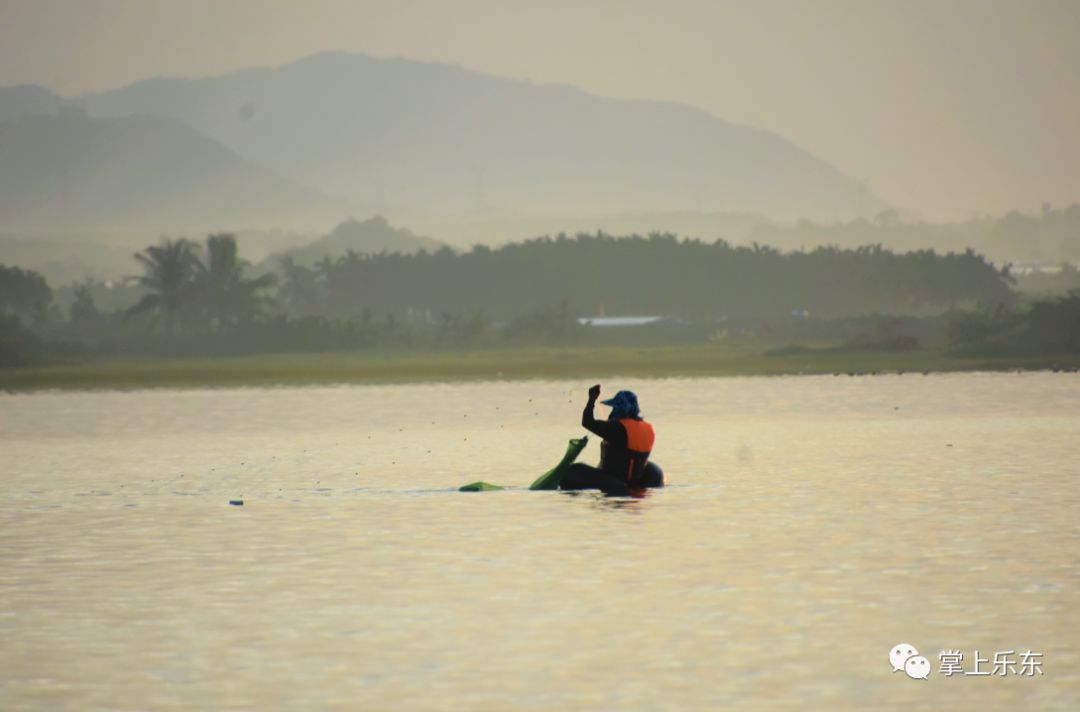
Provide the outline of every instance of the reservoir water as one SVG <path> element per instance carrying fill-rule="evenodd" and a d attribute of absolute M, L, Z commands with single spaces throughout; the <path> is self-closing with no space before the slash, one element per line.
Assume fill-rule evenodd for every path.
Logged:
<path fill-rule="evenodd" d="M 578 421 L 588 382 L 545 381 L 253 389 L 2 394 L 0 405 L 0 709 L 693 710 L 734 706 L 805 709 L 1078 709 L 1080 698 L 1080 376 L 1033 373 L 601 381 L 606 393 L 632 388 L 657 431 L 656 459 L 671 485 L 639 499 L 522 490 L 460 494 L 455 487 L 478 479 L 522 488 L 559 459 L 569 438 L 583 434 Z M 933 668 L 924 681 L 892 670 L 888 651 L 899 642 L 915 646 Z M 1006 650 L 1041 663 L 990 675 L 967 674 Z M 963 672 L 945 676 L 941 651 L 961 651 Z M 599 444 L 591 442 L 581 460 L 596 462 Z"/>

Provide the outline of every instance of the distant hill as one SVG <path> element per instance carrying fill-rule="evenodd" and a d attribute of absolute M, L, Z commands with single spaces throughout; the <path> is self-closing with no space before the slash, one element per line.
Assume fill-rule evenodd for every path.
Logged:
<path fill-rule="evenodd" d="M 125 248 L 104 241 L 92 234 L 82 233 L 68 237 L 45 234 L 20 235 L 16 236 L 0 233 L 0 264 L 12 265 L 39 272 L 54 288 L 90 278 L 113 280 L 140 272 L 132 255 L 141 248 Z M 153 244 L 157 239 L 147 235 L 143 244 Z"/>
<path fill-rule="evenodd" d="M 349 211 L 349 204 L 327 197 L 278 176 L 176 120 L 144 115 L 92 119 L 80 110 L 66 106 L 51 114 L 20 113 L 0 124 L 0 229 L 146 229 L 155 231 L 232 229 L 318 222 L 326 225 Z"/>
<path fill-rule="evenodd" d="M 862 185 L 776 134 L 726 122 L 696 108 L 670 103 L 602 98 L 571 87 L 505 79 L 449 65 L 328 52 L 273 69 L 251 69 L 203 79 L 152 78 L 115 90 L 78 98 L 91 115 L 115 117 L 138 113 L 180 120 L 256 162 L 333 195 L 346 196 L 364 210 L 410 220 L 468 216 L 479 219 L 683 211 L 759 213 L 771 218 L 837 219 L 875 212 L 883 206 Z"/>
<path fill-rule="evenodd" d="M 787 250 L 826 245 L 852 249 L 864 245 L 881 245 L 896 250 L 916 250 L 961 251 L 972 249 L 1000 265 L 1011 263 L 1019 270 L 1055 265 L 1065 262 L 1080 264 L 1080 203 L 1056 208 L 1046 205 L 1039 214 L 1026 214 L 1014 211 L 997 218 L 984 217 L 962 222 L 948 223 L 903 222 L 895 212 L 885 211 L 870 221 L 861 219 L 842 223 L 817 224 L 805 221 L 792 225 L 757 224 L 750 234 L 750 240 Z"/>
<path fill-rule="evenodd" d="M 21 116 L 53 113 L 67 105 L 68 101 L 37 85 L 19 85 L 21 86 L 0 87 L 0 122 Z"/>
<path fill-rule="evenodd" d="M 298 264 L 309 267 L 326 258 L 336 259 L 351 250 L 359 254 L 400 253 L 412 254 L 423 249 L 430 252 L 446 247 L 445 243 L 427 237 L 419 236 L 404 228 L 394 228 L 380 215 L 361 222 L 351 218 L 338 225 L 328 234 L 311 243 L 272 254 L 256 267 L 256 271 L 269 271 L 277 268 L 282 258 L 289 257 Z"/>

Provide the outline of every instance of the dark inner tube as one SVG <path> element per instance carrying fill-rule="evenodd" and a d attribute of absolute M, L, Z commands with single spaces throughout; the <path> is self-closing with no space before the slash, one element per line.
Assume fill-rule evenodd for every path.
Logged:
<path fill-rule="evenodd" d="M 618 496 L 629 496 L 633 491 L 648 488 L 664 487 L 664 472 L 656 463 L 649 461 L 646 465 L 640 477 L 630 482 L 617 478 L 610 474 L 599 469 L 582 463 L 574 463 L 563 476 L 560 485 L 560 489 L 567 490 L 579 490 L 598 489 L 609 495 Z"/>

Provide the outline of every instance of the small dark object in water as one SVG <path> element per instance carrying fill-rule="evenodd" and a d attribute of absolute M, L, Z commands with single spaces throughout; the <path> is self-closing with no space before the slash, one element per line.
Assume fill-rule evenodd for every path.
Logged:
<path fill-rule="evenodd" d="M 579 463 L 571 465 L 559 483 L 559 488 L 567 491 L 590 489 L 598 489 L 610 496 L 635 496 L 634 492 L 641 493 L 644 489 L 665 486 L 665 479 L 663 471 L 656 463 L 648 461 L 640 478 L 628 483 L 615 478 L 601 470 Z"/>
<path fill-rule="evenodd" d="M 231 499 L 233 500 L 229 500 L 229 504 L 233 506 L 244 506 L 244 500 L 242 499 Z"/>

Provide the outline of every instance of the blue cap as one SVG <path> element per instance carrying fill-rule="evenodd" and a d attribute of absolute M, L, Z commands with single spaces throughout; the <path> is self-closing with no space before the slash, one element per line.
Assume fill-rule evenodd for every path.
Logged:
<path fill-rule="evenodd" d="M 631 417 L 635 418 L 639 417 L 639 407 L 636 394 L 630 391 L 620 391 L 613 397 L 607 400 L 601 401 L 604 405 L 611 406 L 615 412 Z"/>

